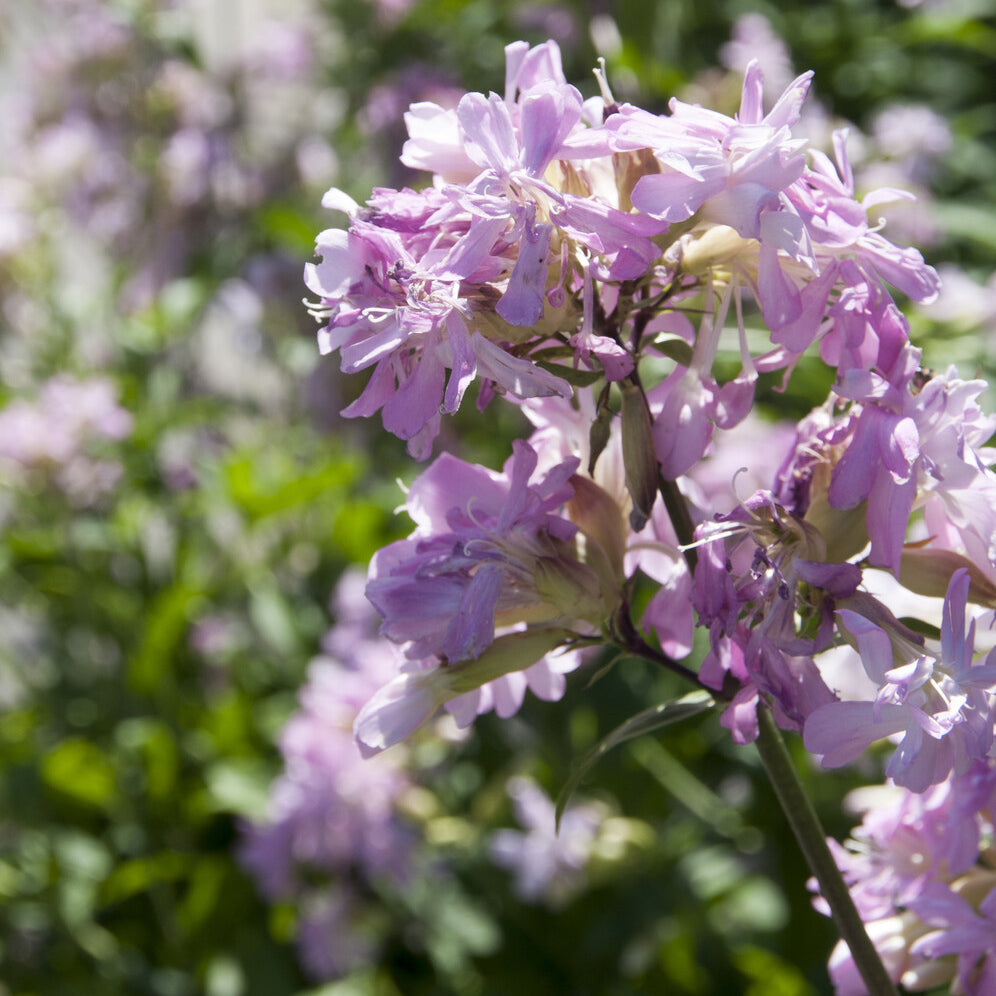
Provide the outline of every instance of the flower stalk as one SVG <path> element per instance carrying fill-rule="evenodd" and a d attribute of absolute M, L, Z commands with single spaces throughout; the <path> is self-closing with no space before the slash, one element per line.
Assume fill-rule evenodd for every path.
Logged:
<path fill-rule="evenodd" d="M 783 739 L 768 708 L 758 709 L 759 734 L 756 744 L 764 767 L 793 833 L 831 911 L 831 915 L 844 942 L 848 945 L 856 966 L 871 996 L 898 996 L 898 992 L 888 975 L 858 913 L 846 884 L 827 844 L 825 833 L 811 801 L 805 791 Z"/>

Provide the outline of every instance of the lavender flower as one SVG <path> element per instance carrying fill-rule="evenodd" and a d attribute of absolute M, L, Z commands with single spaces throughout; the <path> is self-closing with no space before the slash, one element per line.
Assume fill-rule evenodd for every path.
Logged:
<path fill-rule="evenodd" d="M 603 169 L 593 159 L 608 151 L 596 128 L 585 125 L 581 95 L 564 80 L 557 47 L 551 42 L 530 50 L 523 42 L 507 47 L 506 96 L 466 93 L 454 111 L 425 101 L 413 105 L 406 117 L 410 137 L 401 159 L 407 165 L 437 173 L 437 188 L 422 194 L 382 191 L 362 210 L 335 190 L 326 195 L 325 206 L 346 208 L 351 218 L 349 233 L 323 232 L 316 245 L 323 262 L 306 268 L 306 284 L 320 298 L 312 312 L 328 324 L 319 337 L 323 352 L 340 350 L 346 372 L 377 365 L 363 398 L 343 414 L 369 415 L 383 408 L 384 427 L 408 440 L 411 453 L 424 458 L 437 430 L 439 411 L 454 412 L 473 377 L 483 379 L 486 399 L 495 389 L 518 398 L 571 394 L 567 383 L 523 357 L 551 336 L 577 332 L 577 299 L 585 282 L 576 275 L 597 261 L 616 277 L 638 276 L 659 253 L 649 237 L 662 229 L 659 221 L 625 212 L 601 195 Z M 581 333 L 573 341 L 578 357 L 590 365 L 605 354 L 613 378 L 633 369 L 617 344 L 591 332 L 589 309 Z"/>
<path fill-rule="evenodd" d="M 336 598 L 339 620 L 324 640 L 328 653 L 314 660 L 299 698 L 301 707 L 285 726 L 279 741 L 285 770 L 272 786 L 267 820 L 247 828 L 241 857 L 270 900 L 295 900 L 300 906 L 298 940 L 306 966 L 318 978 L 337 977 L 376 954 L 376 937 L 363 928 L 371 910 L 361 884 L 379 882 L 401 887 L 411 875 L 417 849 L 417 838 L 398 807 L 410 784 L 403 750 L 365 762 L 352 739 L 352 723 L 362 703 L 395 666 L 396 648 L 373 635 L 376 617 L 362 596 L 362 580 L 349 573 L 341 581 Z"/>
<path fill-rule="evenodd" d="M 950 127 L 945 119 L 925 105 L 897 104 L 888 107 L 875 116 L 870 132 L 884 153 L 901 162 L 909 182 L 922 183 L 929 179 L 932 163 L 950 151 L 953 141 Z"/>
<path fill-rule="evenodd" d="M 622 430 L 619 420 L 613 420 L 603 449 L 593 457 L 590 428 L 596 417 L 596 402 L 591 389 L 577 389 L 573 406 L 557 398 L 535 400 L 524 404 L 523 409 L 535 427 L 529 441 L 538 454 L 541 466 L 550 466 L 564 459 L 573 457 L 579 460 L 579 478 L 591 477 L 598 490 L 588 489 L 589 505 L 594 513 L 579 521 L 583 529 L 600 532 L 599 545 L 606 550 L 626 549 L 622 572 L 631 577 L 639 569 L 661 585 L 647 605 L 640 622 L 645 632 L 655 634 L 664 652 L 678 659 L 685 657 L 691 648 L 693 624 L 690 594 L 691 578 L 672 525 L 662 504 L 656 501 L 647 516 L 647 527 L 625 536 L 624 522 L 632 521 L 633 505 L 623 449 Z M 586 486 L 575 476 L 574 486 Z M 575 512 L 580 513 L 582 506 L 575 504 Z M 654 492 L 656 498 L 656 474 L 654 470 Z"/>
<path fill-rule="evenodd" d="M 833 767 L 848 762 L 879 738 L 899 741 L 887 772 L 900 785 L 924 794 L 988 768 L 992 748 L 996 650 L 976 661 L 973 604 L 996 607 L 996 455 L 986 444 L 996 425 L 975 403 L 983 384 L 923 371 L 893 289 L 924 305 L 937 297 L 939 277 L 916 250 L 891 243 L 873 211 L 911 196 L 886 184 L 859 197 L 844 130 L 832 134 L 833 157 L 807 147 L 800 125 L 812 73 L 785 80 L 780 97 L 766 102 L 760 62 L 746 60 L 739 110 L 733 117 L 675 99 L 663 116 L 615 101 L 603 66 L 596 74 L 602 96 L 586 101 L 564 78 L 556 44 L 507 46 L 504 94 L 466 93 L 453 108 L 421 100 L 408 109 L 403 164 L 434 174 L 431 189 L 375 191 L 363 208 L 333 187 L 322 203 L 347 212 L 350 227 L 318 235 L 319 260 L 305 269 L 323 352 L 338 351 L 344 372 L 370 371 L 366 388 L 344 415 L 375 415 L 420 459 L 430 456 L 442 415 L 455 412 L 475 379 L 481 408 L 499 394 L 520 405 L 535 426 L 499 475 L 443 453 L 415 480 L 405 500 L 415 531 L 374 556 L 366 594 L 383 618 L 379 633 L 400 648 L 397 667 L 358 713 L 353 729 L 365 755 L 403 740 L 445 706 L 463 727 L 485 709 L 509 717 L 527 689 L 557 699 L 580 646 L 605 642 L 715 689 L 735 743 L 757 739 L 764 709 Z M 890 952 L 889 970 L 923 985 L 941 958 L 958 957 L 958 985 L 970 993 L 992 977 L 985 940 L 996 910 L 989 880 L 963 862 L 975 842 L 935 840 L 944 874 L 903 884 L 898 899 L 883 875 L 863 908 L 883 946 L 902 933 L 903 949 Z M 693 477 L 716 436 L 747 421 L 760 375 L 783 370 L 785 383 L 810 349 L 835 371 L 829 400 L 753 463 L 779 467 L 754 493 L 719 515 Z M 591 834 L 577 851 L 549 837 L 549 802 L 533 786 L 514 786 L 523 835 L 507 831 L 494 839 L 494 858 L 519 870 L 518 889 L 528 899 L 547 894 L 562 873 L 572 889 Z M 907 593 L 944 598 L 939 644 L 931 643 L 895 615 L 899 600 L 875 596 L 874 567 Z M 697 674 L 684 665 L 696 623 L 708 630 L 708 647 Z M 789 66 L 763 21 L 741 25 L 766 42 L 779 73 Z M 731 337 L 739 349 L 739 369 L 721 376 L 717 360 Z M 650 579 L 656 586 L 638 619 L 629 600 Z M 761 348 L 745 314 L 752 305 L 767 330 Z M 854 987 L 845 958 L 837 961 L 842 992 Z M 726 56 L 741 61 L 743 42 Z"/>
<path fill-rule="evenodd" d="M 607 549 L 598 541 L 617 537 L 619 528 L 601 528 L 605 519 L 618 519 L 619 509 L 596 485 L 576 476 L 577 460 L 564 461 L 536 480 L 537 453 L 519 440 L 502 476 L 443 454 L 411 485 L 406 506 L 417 527 L 412 536 L 380 551 L 373 560 L 367 595 L 384 619 L 380 633 L 404 647 L 408 664 L 365 706 L 356 723 L 357 738 L 366 750 L 378 751 L 408 735 L 447 701 L 462 725 L 493 704 L 501 716 L 517 710 L 526 683 L 544 698 L 559 698 L 564 686 L 555 676 L 577 665 L 575 660 L 552 662 L 545 657 L 576 635 L 589 635 L 610 617 L 621 588 L 622 550 Z M 484 699 L 477 690 L 497 680 Z M 565 505 L 581 526 L 560 514 Z M 584 535 L 584 560 L 575 540 Z M 522 671 L 524 680 L 507 680 L 512 673 Z"/>
<path fill-rule="evenodd" d="M 984 381 L 962 381 L 953 369 L 922 384 L 916 372 L 917 352 L 908 349 L 898 356 L 891 382 L 881 375 L 852 373 L 837 388 L 838 393 L 863 403 L 855 407 L 847 447 L 834 468 L 827 496 L 832 507 L 849 510 L 866 500 L 868 533 L 872 543 L 871 562 L 899 572 L 902 548 L 913 507 L 931 495 L 943 500 L 953 520 L 970 529 L 962 501 L 973 504 L 971 496 L 991 492 L 996 479 L 988 468 L 993 456 L 985 445 L 996 424 L 974 401 L 984 388 Z"/>
<path fill-rule="evenodd" d="M 120 463 L 94 455 L 95 443 L 124 439 L 132 430 L 132 415 L 117 403 L 115 386 L 109 379 L 100 377 L 81 380 L 59 375 L 42 384 L 35 401 L 15 400 L 0 411 L 0 468 L 5 462 L 15 479 L 38 474 L 49 479 L 72 500 L 79 504 L 90 504 L 114 487 L 121 473 Z"/>
<path fill-rule="evenodd" d="M 526 902 L 544 902 L 553 907 L 561 907 L 585 886 L 585 867 L 593 853 L 605 814 L 603 808 L 591 802 L 578 802 L 566 808 L 557 827 L 554 804 L 538 785 L 524 777 L 517 777 L 508 782 L 508 791 L 513 800 L 517 821 L 524 830 L 500 830 L 491 834 L 489 848 L 492 862 L 515 873 L 515 892 Z"/>
<path fill-rule="evenodd" d="M 739 16 L 734 23 L 730 40 L 720 48 L 719 57 L 724 66 L 739 73 L 744 73 L 751 61 L 756 60 L 767 82 L 780 92 L 791 83 L 794 75 L 790 54 L 783 40 L 775 33 L 769 20 L 762 14 L 750 13 Z"/>
<path fill-rule="evenodd" d="M 985 758 L 993 743 L 992 696 L 986 692 L 996 687 L 996 651 L 980 663 L 973 663 L 975 622 L 966 627 L 965 615 L 969 585 L 968 571 L 960 570 L 953 577 L 945 600 L 940 652 L 935 658 L 924 654 L 896 665 L 894 643 L 887 632 L 847 608 L 839 613 L 856 641 L 865 670 L 879 690 L 873 702 L 831 702 L 817 709 L 806 719 L 805 742 L 808 750 L 823 756 L 823 766 L 834 767 L 850 761 L 876 740 L 895 735 L 903 737 L 885 772 L 896 783 L 919 793 L 950 776 L 964 774 L 973 762 Z"/>
<path fill-rule="evenodd" d="M 686 473 L 704 453 L 715 427 L 731 428 L 748 414 L 758 371 L 789 367 L 817 339 L 824 359 L 846 374 L 876 369 L 901 378 L 896 362 L 907 343 L 907 326 L 884 286 L 887 281 L 920 302 L 936 294 L 937 276 L 914 250 L 893 247 L 868 220 L 866 211 L 899 194 L 883 189 L 857 201 L 843 132 L 835 137 L 836 164 L 793 136 L 812 74 L 800 75 L 765 114 L 762 75 L 757 61 L 747 65 L 739 113 L 734 119 L 674 100 L 667 117 L 616 104 L 601 74 L 602 99 L 586 103 L 563 79 L 558 48 L 551 41 L 531 49 L 523 42 L 508 46 L 505 95 L 466 94 L 454 110 L 423 101 L 409 109 L 403 163 L 436 174 L 431 192 L 377 191 L 364 210 L 333 189 L 325 205 L 344 208 L 352 218 L 348 232 L 328 231 L 317 239 L 322 262 L 306 268 L 306 283 L 319 298 L 313 313 L 327 324 L 319 335 L 322 351 L 340 350 L 344 371 L 374 368 L 363 395 L 344 415 L 382 413 L 385 427 L 408 441 L 413 456 L 427 457 L 442 414 L 456 411 L 472 379 L 481 379 L 480 405 L 498 391 L 514 399 L 571 395 L 567 382 L 536 361 L 540 356 L 573 353 L 575 363 L 614 382 L 630 375 L 665 323 L 676 328 L 693 349 L 651 393 L 654 448 L 666 479 Z M 741 374 L 720 388 L 711 371 L 729 311 L 735 310 L 743 364 Z M 772 332 L 771 352 L 755 358 L 748 349 L 740 293 L 750 290 Z M 669 305 L 648 310 L 617 297 L 620 280 Z M 684 307 L 704 313 L 697 333 L 681 315 Z"/>
<path fill-rule="evenodd" d="M 951 983 L 951 992 L 969 996 L 984 996 L 992 990 L 994 975 L 994 904 L 996 900 L 996 876 L 988 846 L 993 830 L 994 771 L 990 760 L 976 763 L 961 776 L 948 778 L 922 794 L 889 786 L 860 790 L 849 799 L 865 816 L 845 848 L 833 843 L 836 857 L 860 913 L 892 979 L 914 993 Z M 830 957 L 830 971 L 838 996 L 865 996 L 866 992 L 846 946 L 841 942 Z M 817 899 L 817 907 L 826 912 L 825 904 Z"/>

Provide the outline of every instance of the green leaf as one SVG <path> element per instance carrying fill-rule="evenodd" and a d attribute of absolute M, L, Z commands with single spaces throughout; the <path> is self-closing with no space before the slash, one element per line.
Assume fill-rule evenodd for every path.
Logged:
<path fill-rule="evenodd" d="M 114 768 L 109 758 L 97 745 L 79 738 L 70 738 L 61 742 L 46 755 L 42 763 L 42 777 L 47 786 L 81 804 L 104 810 L 111 804 L 115 797 L 117 780 Z"/>
<path fill-rule="evenodd" d="M 313 251 L 315 239 L 315 229 L 312 217 L 298 210 L 293 205 L 277 203 L 266 207 L 260 212 L 259 219 L 263 234 L 271 239 L 280 247 L 286 249 L 300 257 L 309 257 Z"/>
<path fill-rule="evenodd" d="M 332 458 L 315 467 L 303 468 L 289 456 L 285 458 L 274 454 L 264 466 L 253 454 L 244 454 L 231 460 L 225 468 L 228 489 L 232 498 L 250 518 L 255 520 L 274 515 L 288 513 L 316 501 L 331 501 L 362 474 L 363 468 L 358 457 Z"/>
<path fill-rule="evenodd" d="M 693 353 L 692 346 L 680 336 L 672 334 L 662 334 L 655 339 L 653 343 L 654 348 L 663 355 L 686 367 L 691 365 Z"/>
<path fill-rule="evenodd" d="M 589 476 L 594 476 L 594 470 L 596 462 L 610 440 L 613 414 L 607 405 L 600 405 L 595 419 L 592 423 L 589 432 L 589 459 L 588 470 Z"/>
<path fill-rule="evenodd" d="M 260 758 L 233 758 L 215 763 L 206 770 L 205 777 L 211 809 L 216 812 L 230 812 L 252 820 L 262 820 L 266 817 L 269 801 L 269 789 L 272 773 L 270 766 Z"/>
<path fill-rule="evenodd" d="M 190 608 L 202 594 L 199 589 L 177 581 L 170 587 L 159 593 L 148 608 L 142 642 L 128 664 L 128 683 L 136 692 L 151 693 L 169 676 L 177 646 L 185 634 L 189 622 Z"/>
<path fill-rule="evenodd" d="M 249 615 L 254 625 L 266 642 L 283 657 L 293 654 L 299 650 L 299 636 L 295 621 L 294 608 L 276 584 L 268 577 L 250 586 Z"/>
<path fill-rule="evenodd" d="M 590 386 L 604 377 L 602 370 L 586 370 L 547 361 L 538 358 L 535 362 L 543 369 L 561 378 L 573 386 L 578 387 Z"/>
<path fill-rule="evenodd" d="M 989 249 L 996 249 L 996 210 L 976 203 L 965 204 L 948 201 L 935 203 L 931 208 L 938 217 L 946 235 L 971 240 Z"/>
<path fill-rule="evenodd" d="M 744 992 L 744 996 L 806 996 L 815 996 L 816 990 L 811 986 L 797 966 L 774 953 L 752 945 L 740 945 L 733 950 L 734 964 L 750 981 Z"/>
<path fill-rule="evenodd" d="M 680 698 L 644 710 L 629 718 L 598 743 L 578 762 L 558 796 L 556 807 L 556 819 L 558 824 L 568 801 L 583 778 L 594 765 L 612 748 L 631 739 L 650 733 L 703 712 L 713 707 L 715 702 L 711 694 L 703 690 L 696 690 Z"/>
<path fill-rule="evenodd" d="M 144 892 L 160 883 L 176 881 L 189 875 L 192 857 L 173 851 L 161 851 L 157 853 L 119 862 L 102 883 L 100 899 L 103 906 L 112 906 Z"/>
<path fill-rule="evenodd" d="M 913 631 L 933 640 L 940 640 L 941 636 L 941 632 L 938 627 L 915 617 L 907 616 L 899 617 L 899 622 Z"/>
<path fill-rule="evenodd" d="M 538 363 L 560 360 L 570 361 L 572 364 L 575 353 L 573 346 L 565 345 L 548 346 L 529 352 L 529 358 Z"/>
<path fill-rule="evenodd" d="M 619 648 L 604 664 L 594 670 L 584 686 L 585 690 L 589 689 L 597 682 L 611 671 L 619 661 L 628 657 L 628 652 Z"/>

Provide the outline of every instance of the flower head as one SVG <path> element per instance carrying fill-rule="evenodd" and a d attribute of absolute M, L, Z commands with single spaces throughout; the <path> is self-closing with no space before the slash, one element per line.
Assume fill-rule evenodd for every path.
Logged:
<path fill-rule="evenodd" d="M 409 663 L 366 707 L 357 722 L 358 737 L 371 749 L 379 749 L 407 735 L 447 702 L 464 724 L 489 703 L 478 694 L 480 687 L 519 672 L 547 698 L 564 689 L 553 677 L 565 669 L 542 663 L 546 656 L 576 635 L 592 635 L 610 618 L 621 593 L 621 553 L 605 547 L 618 534 L 601 526 L 613 503 L 596 484 L 574 475 L 579 461 L 569 458 L 537 476 L 537 454 L 528 443 L 518 441 L 502 475 L 443 454 L 414 482 L 407 496 L 407 508 L 417 527 L 411 536 L 382 549 L 372 563 L 367 596 L 383 617 L 380 633 L 402 646 Z M 504 715 L 518 707 L 524 686 L 520 684 L 517 699 L 503 680 L 498 686 L 513 696 L 512 700 L 493 690 L 492 704 Z"/>

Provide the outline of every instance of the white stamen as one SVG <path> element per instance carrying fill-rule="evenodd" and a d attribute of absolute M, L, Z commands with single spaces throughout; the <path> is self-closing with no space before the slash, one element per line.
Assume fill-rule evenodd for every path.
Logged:
<path fill-rule="evenodd" d="M 608 84 L 606 72 L 606 65 L 604 57 L 600 56 L 598 58 L 599 68 L 593 69 L 593 73 L 598 83 L 601 95 L 606 106 L 610 106 L 615 104 L 615 99 Z"/>

